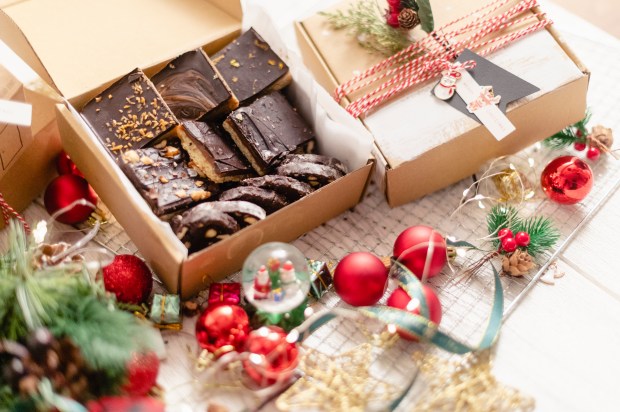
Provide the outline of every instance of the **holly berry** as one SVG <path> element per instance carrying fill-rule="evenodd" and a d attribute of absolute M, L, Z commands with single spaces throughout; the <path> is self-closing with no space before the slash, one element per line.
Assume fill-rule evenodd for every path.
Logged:
<path fill-rule="evenodd" d="M 502 240 L 505 238 L 512 238 L 513 236 L 513 235 L 512 231 L 508 228 L 503 228 L 498 231 L 498 237 L 501 241 Z"/>
<path fill-rule="evenodd" d="M 397 28 L 399 27 L 399 23 L 398 18 L 399 12 L 397 11 L 393 11 L 395 12 L 388 13 L 386 16 L 386 20 L 388 25 L 392 27 Z"/>
<path fill-rule="evenodd" d="M 514 237 L 507 237 L 503 238 L 501 242 L 503 250 L 508 253 L 514 252 L 517 248 L 517 243 Z"/>
<path fill-rule="evenodd" d="M 579 128 L 576 132 L 576 136 L 580 138 L 583 136 L 583 133 Z"/>
<path fill-rule="evenodd" d="M 578 151 L 582 151 L 586 148 L 586 144 L 583 142 L 579 142 L 579 141 L 574 143 L 574 149 Z"/>
<path fill-rule="evenodd" d="M 526 232 L 521 231 L 516 234 L 515 237 L 516 244 L 520 247 L 526 247 L 529 245 L 530 241 L 530 235 Z"/>
<path fill-rule="evenodd" d="M 587 158 L 593 161 L 595 161 L 599 159 L 601 153 L 599 148 L 595 147 L 590 147 L 587 152 L 586 154 Z"/>

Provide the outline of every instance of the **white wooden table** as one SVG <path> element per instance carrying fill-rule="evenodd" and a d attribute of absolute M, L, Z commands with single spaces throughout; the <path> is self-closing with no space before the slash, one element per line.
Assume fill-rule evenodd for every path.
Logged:
<path fill-rule="evenodd" d="M 616 262 L 620 246 L 620 193 L 614 193 L 591 221 L 579 232 L 558 262 L 559 269 L 567 274 L 552 286 L 539 283 L 534 287 L 504 324 L 496 355 L 494 370 L 499 380 L 535 397 L 538 411 L 608 411 L 620 409 L 620 393 L 617 372 L 620 368 L 620 357 L 616 352 L 620 346 L 620 330 L 615 322 L 620 316 L 620 278 Z M 615 128 L 620 136 L 620 114 L 614 106 L 620 100 L 619 96 L 605 95 L 606 73 L 620 70 L 620 42 L 563 10 L 548 4 L 547 8 L 560 30 L 593 72 L 590 97 L 596 121 Z M 184 371 L 189 363 L 183 342 L 166 334 L 168 349 L 167 359 L 162 366 L 159 382 L 165 388 L 174 387 L 184 380 Z M 24 214 L 29 221 L 37 221 L 47 217 L 41 206 L 34 204 Z M 610 51 L 607 57 L 601 56 L 604 50 Z M 191 321 L 187 332 L 192 334 Z M 6 240 L 1 233 L 0 244 Z"/>

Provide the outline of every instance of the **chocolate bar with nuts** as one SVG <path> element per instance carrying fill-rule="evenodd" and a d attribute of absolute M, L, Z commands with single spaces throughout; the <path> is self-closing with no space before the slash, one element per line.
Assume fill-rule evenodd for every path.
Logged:
<path fill-rule="evenodd" d="M 314 148 L 315 138 L 313 131 L 295 109 L 291 106 L 283 95 L 278 92 L 275 92 L 260 98 L 247 107 L 241 107 L 230 114 L 224 123 L 224 127 L 244 155 L 250 162 L 259 175 L 266 175 L 286 154 L 309 152 Z"/>
<path fill-rule="evenodd" d="M 294 154 L 286 156 L 279 166 L 277 167 L 276 172 L 281 175 L 290 177 L 308 183 L 312 188 L 317 189 L 328 184 L 341 177 L 346 173 L 346 168 L 338 159 L 317 155 L 300 155 Z"/>
<path fill-rule="evenodd" d="M 230 139 L 220 127 L 202 122 L 192 121 L 182 121 L 180 127 L 176 130 L 184 148 L 188 153 L 199 173 L 217 183 L 236 181 L 255 175 L 252 167 Z"/>
<path fill-rule="evenodd" d="M 281 89 L 291 83 L 291 77 L 288 67 L 262 38 L 258 34 L 251 28 L 212 57 L 212 61 L 232 90 L 241 105 L 245 105 L 262 94 Z"/>
<path fill-rule="evenodd" d="M 266 216 L 265 210 L 256 204 L 245 201 L 213 201 L 199 204 L 193 208 L 193 213 L 201 213 L 202 210 L 212 209 L 220 211 L 228 214 L 236 220 L 241 227 L 245 227 L 264 219 Z"/>
<path fill-rule="evenodd" d="M 186 157 L 177 145 L 172 144 L 160 145 L 162 146 L 128 151 L 122 155 L 121 168 L 158 216 L 165 216 L 212 198 L 218 194 L 219 190 L 218 186 L 208 180 L 198 177 L 197 173 L 186 165 Z"/>
<path fill-rule="evenodd" d="M 225 238 L 238 231 L 240 227 L 234 218 L 224 212 L 214 209 L 200 209 L 192 208 L 186 212 L 173 218 L 170 223 L 173 230 L 177 236 L 188 249 L 190 253 L 203 249 L 220 240 Z"/>
<path fill-rule="evenodd" d="M 246 179 L 241 182 L 241 185 L 261 188 L 275 191 L 286 198 L 288 202 L 293 202 L 309 194 L 313 191 L 312 187 L 306 183 L 290 177 L 277 175 L 266 175 L 264 176 Z"/>
<path fill-rule="evenodd" d="M 209 59 L 201 48 L 185 53 L 174 59 L 160 71 L 152 77 L 152 81 L 164 100 L 179 120 L 202 120 L 213 119 L 226 114 L 238 107 L 238 102 Z"/>
<path fill-rule="evenodd" d="M 220 196 L 220 200 L 225 201 L 244 201 L 256 204 L 270 214 L 282 208 L 287 205 L 286 199 L 274 191 L 250 186 L 241 186 L 224 191 Z"/>
<path fill-rule="evenodd" d="M 103 144 L 117 159 L 123 152 L 142 148 L 154 142 L 172 130 L 178 123 L 175 117 L 157 91 L 155 87 L 140 69 L 136 69 L 113 84 L 86 104 L 81 111 L 83 117 Z"/>

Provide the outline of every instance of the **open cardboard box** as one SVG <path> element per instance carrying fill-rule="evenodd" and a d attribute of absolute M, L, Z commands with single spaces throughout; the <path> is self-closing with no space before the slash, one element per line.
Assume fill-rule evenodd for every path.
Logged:
<path fill-rule="evenodd" d="M 482 164 L 490 159 L 518 151 L 583 118 L 586 108 L 586 97 L 589 79 L 588 71 L 552 27 L 531 35 L 486 58 L 539 87 L 541 91 L 508 105 L 507 115 L 517 130 L 501 141 L 497 141 L 485 127 L 431 96 L 431 90 L 437 79 L 413 88 L 368 114 L 362 121 L 375 137 L 375 154 L 380 181 L 390 207 L 398 206 L 454 183 L 476 172 Z M 355 37 L 343 30 L 333 30 L 322 15 L 316 14 L 295 23 L 298 41 L 305 63 L 314 74 L 318 82 L 330 92 L 359 72 L 381 61 L 383 57 L 369 52 L 358 44 Z M 486 4 L 489 0 L 461 1 L 431 0 L 437 28 Z M 345 10 L 353 0 L 337 3 L 333 9 Z"/>
<path fill-rule="evenodd" d="M 373 167 L 370 157 L 371 137 L 367 135 L 367 150 L 364 156 L 344 159 L 352 170 L 349 174 L 209 248 L 190 255 L 168 225 L 157 218 L 91 131 L 77 112 L 86 102 L 119 78 L 139 66 L 150 76 L 179 54 L 200 46 L 210 55 L 240 33 L 241 7 L 237 0 L 135 0 L 131 2 L 111 0 L 105 2 L 81 0 L 24 0 L 5 7 L 0 24 L 13 20 L 16 24 L 12 35 L 20 37 L 13 47 L 34 69 L 64 96 L 66 103 L 57 105 L 57 116 L 64 148 L 123 227 L 170 292 L 187 297 L 240 268 L 246 256 L 260 244 L 271 241 L 290 241 L 357 204 L 363 195 Z M 311 76 L 291 67 L 294 80 L 290 93 L 304 116 L 316 130 L 320 151 L 341 158 L 347 153 L 333 145 L 335 139 L 361 139 L 366 131 L 353 122 L 352 127 L 346 127 L 331 119 L 339 117 L 349 121 L 340 107 L 308 107 L 308 103 L 317 101 L 312 90 L 324 91 L 314 86 Z"/>

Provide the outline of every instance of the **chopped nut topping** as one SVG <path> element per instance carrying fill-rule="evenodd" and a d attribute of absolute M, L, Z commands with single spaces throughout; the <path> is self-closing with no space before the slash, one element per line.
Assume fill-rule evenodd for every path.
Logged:
<path fill-rule="evenodd" d="M 178 190 L 173 194 L 176 196 L 181 199 L 187 198 L 188 196 L 186 192 L 187 191 L 182 190 Z"/>
<path fill-rule="evenodd" d="M 254 42 L 255 45 L 265 51 L 269 50 L 269 45 L 265 43 L 261 42 L 257 39 Z"/>
<path fill-rule="evenodd" d="M 211 193 L 207 191 L 203 190 L 201 190 L 191 191 L 190 196 L 194 202 L 195 200 L 196 202 L 207 199 L 211 196 Z"/>
<path fill-rule="evenodd" d="M 281 71 L 284 67 L 284 63 L 283 62 L 279 62 L 278 65 L 278 67 Z"/>
<path fill-rule="evenodd" d="M 239 77 L 233 76 L 231 80 L 232 80 L 233 84 L 234 83 L 238 82 L 239 79 L 237 78 Z"/>
<path fill-rule="evenodd" d="M 102 98 L 101 96 L 97 96 L 95 99 L 96 104 L 97 103 L 101 102 Z"/>
<path fill-rule="evenodd" d="M 267 61 L 268 64 L 272 66 L 275 66 L 276 65 L 276 61 L 271 59 Z"/>
<path fill-rule="evenodd" d="M 108 99 L 112 99 L 113 97 L 112 93 L 111 95 L 110 93 L 108 96 Z"/>
<path fill-rule="evenodd" d="M 204 182 L 199 180 L 195 182 L 195 185 L 198 187 L 202 187 L 204 184 Z"/>
<path fill-rule="evenodd" d="M 136 163 L 140 161 L 140 158 L 137 152 L 133 150 L 129 150 L 124 153 L 123 156 L 124 161 L 128 163 Z"/>
<path fill-rule="evenodd" d="M 180 150 L 178 148 L 171 146 L 166 146 L 162 154 L 163 156 L 168 158 L 172 158 L 179 155 L 180 154 Z"/>
<path fill-rule="evenodd" d="M 164 176 L 159 176 L 159 181 L 163 184 L 165 184 L 169 182 L 169 180 Z"/>
<path fill-rule="evenodd" d="M 240 67 L 240 63 L 235 59 L 231 59 L 230 61 L 230 65 L 237 68 Z"/>
<path fill-rule="evenodd" d="M 215 66 L 216 65 L 225 58 L 225 55 L 222 55 L 218 56 L 219 57 L 213 59 L 212 62 Z"/>
<path fill-rule="evenodd" d="M 217 236 L 218 234 L 217 230 L 210 228 L 205 233 L 205 238 L 213 238 Z"/>
<path fill-rule="evenodd" d="M 147 156 L 143 156 L 140 160 L 144 165 L 150 165 L 154 164 L 154 160 L 151 158 Z"/>
<path fill-rule="evenodd" d="M 239 113 L 238 112 L 235 116 L 236 119 L 240 121 L 244 120 L 243 119 L 243 116 Z"/>

